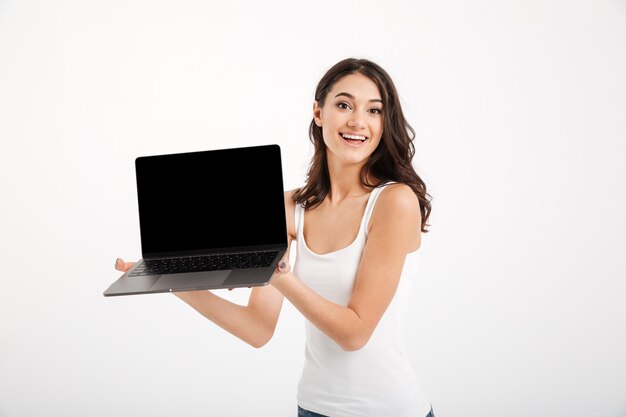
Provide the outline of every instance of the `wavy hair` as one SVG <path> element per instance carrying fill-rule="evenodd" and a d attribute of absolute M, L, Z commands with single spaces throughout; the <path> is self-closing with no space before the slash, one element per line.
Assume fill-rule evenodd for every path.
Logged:
<path fill-rule="evenodd" d="M 350 74 L 359 73 L 371 79 L 378 87 L 383 103 L 383 133 L 380 143 L 360 171 L 360 181 L 362 186 L 372 189 L 387 182 L 392 181 L 408 185 L 418 197 L 421 214 L 421 231 L 427 233 L 426 226 L 430 226 L 427 222 L 430 215 L 432 197 L 427 193 L 425 184 L 416 172 L 412 164 L 415 148 L 413 142 L 416 133 L 404 117 L 396 88 L 387 72 L 378 65 L 366 59 L 349 58 L 339 62 L 329 69 L 319 82 L 315 92 L 315 99 L 322 108 L 328 93 L 339 79 Z M 305 185 L 294 192 L 292 199 L 295 203 L 303 205 L 306 211 L 315 208 L 324 200 L 330 190 L 330 180 L 327 162 L 326 147 L 323 139 L 322 128 L 316 125 L 313 118 L 309 128 L 309 137 L 314 146 L 314 155 L 311 161 Z M 368 178 L 373 179 L 373 183 L 368 183 Z"/>

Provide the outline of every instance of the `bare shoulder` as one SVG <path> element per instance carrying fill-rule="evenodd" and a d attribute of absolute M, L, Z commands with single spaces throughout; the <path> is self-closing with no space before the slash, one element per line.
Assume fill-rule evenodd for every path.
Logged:
<path fill-rule="evenodd" d="M 419 201 L 416 194 L 408 185 L 400 183 L 388 185 L 382 192 L 379 197 L 377 206 L 383 211 L 393 210 L 403 212 L 407 214 L 420 215 L 420 208 Z"/>
<path fill-rule="evenodd" d="M 292 197 L 295 192 L 298 189 L 291 189 L 293 190 L 288 190 L 284 192 L 285 202 L 287 205 L 287 201 L 288 202 L 293 205 Z"/>
<path fill-rule="evenodd" d="M 416 227 L 421 221 L 421 215 L 419 201 L 416 194 L 408 185 L 399 183 L 389 185 L 382 191 L 377 200 L 374 208 L 370 222 L 370 230 L 378 224 L 386 225 L 392 222 L 400 222 L 406 225 L 406 227 Z"/>
<path fill-rule="evenodd" d="M 295 239 L 296 235 L 295 224 L 295 204 L 292 199 L 293 194 L 298 189 L 293 189 L 284 192 L 285 206 L 287 221 L 287 230 L 290 237 Z"/>

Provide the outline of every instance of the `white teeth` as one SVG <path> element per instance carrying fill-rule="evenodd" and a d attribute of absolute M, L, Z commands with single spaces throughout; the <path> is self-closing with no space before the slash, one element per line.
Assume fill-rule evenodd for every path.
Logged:
<path fill-rule="evenodd" d="M 353 135 L 342 133 L 341 136 L 347 139 L 361 140 L 362 141 L 366 140 L 366 138 L 365 136 L 357 135 Z"/>

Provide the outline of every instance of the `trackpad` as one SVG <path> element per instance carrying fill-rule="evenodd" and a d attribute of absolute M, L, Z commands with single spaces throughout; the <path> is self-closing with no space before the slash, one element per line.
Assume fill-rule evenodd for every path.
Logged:
<path fill-rule="evenodd" d="M 173 291 L 186 290 L 219 288 L 229 276 L 231 272 L 229 269 L 225 271 L 216 271 L 200 272 L 186 273 L 162 275 L 160 279 L 154 284 L 150 288 L 151 291 L 158 290 L 171 290 Z"/>

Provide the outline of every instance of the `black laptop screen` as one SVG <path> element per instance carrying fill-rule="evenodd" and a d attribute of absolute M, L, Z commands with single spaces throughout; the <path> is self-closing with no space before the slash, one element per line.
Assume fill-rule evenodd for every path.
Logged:
<path fill-rule="evenodd" d="M 136 170 L 142 251 L 143 257 L 194 254 L 208 250 L 265 245 L 287 245 L 280 148 L 276 145 L 255 147 L 142 157 L 136 158 Z"/>

